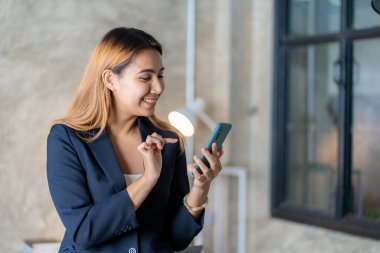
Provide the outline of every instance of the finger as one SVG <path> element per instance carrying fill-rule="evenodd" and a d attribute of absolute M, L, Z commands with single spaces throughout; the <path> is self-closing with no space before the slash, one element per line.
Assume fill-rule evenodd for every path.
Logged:
<path fill-rule="evenodd" d="M 212 144 L 212 154 L 215 155 L 216 155 L 218 150 L 217 151 L 217 146 L 215 142 Z"/>
<path fill-rule="evenodd" d="M 218 152 L 218 157 L 221 158 L 224 153 L 224 151 L 222 147 Z"/>
<path fill-rule="evenodd" d="M 171 143 L 175 143 L 179 140 L 176 138 L 164 138 L 160 135 L 155 132 L 151 135 L 151 136 L 161 140 L 162 142 L 162 143 L 166 144 Z"/>
<path fill-rule="evenodd" d="M 149 139 L 149 143 L 150 141 L 152 145 L 153 143 L 157 145 L 156 146 L 161 150 L 163 149 L 163 143 L 159 138 L 151 136 L 148 136 L 147 139 L 147 143 Z"/>
<path fill-rule="evenodd" d="M 154 148 L 155 146 L 152 140 L 152 139 L 153 138 L 148 135 L 145 142 L 143 142 L 144 144 L 144 148 L 148 150 L 150 150 Z"/>
<path fill-rule="evenodd" d="M 203 177 L 204 175 L 200 173 L 199 172 L 196 167 L 195 164 L 192 164 L 191 166 L 194 177 L 198 180 L 203 181 Z"/>
<path fill-rule="evenodd" d="M 155 137 L 162 138 L 162 136 L 155 132 L 154 131 L 151 135 Z"/>
<path fill-rule="evenodd" d="M 178 139 L 174 138 L 164 138 L 164 142 L 167 144 L 177 143 L 178 141 Z"/>
<path fill-rule="evenodd" d="M 206 158 L 210 165 L 210 167 L 215 167 L 215 165 L 217 161 L 216 162 L 216 157 L 210 153 L 207 149 L 203 148 L 201 149 L 203 150 L 201 150 L 203 154 Z"/>
<path fill-rule="evenodd" d="M 158 139 L 163 143 L 165 143 L 165 142 L 162 136 L 158 134 L 155 132 L 152 134 L 151 135 L 151 136 Z"/>
<path fill-rule="evenodd" d="M 137 146 L 137 150 L 141 152 L 139 153 L 145 153 L 147 149 L 145 146 L 146 144 L 147 143 L 143 142 Z"/>
<path fill-rule="evenodd" d="M 216 145 L 212 145 L 212 149 L 215 151 L 212 155 L 207 149 L 202 149 L 202 153 L 204 154 L 208 161 L 210 165 L 210 170 L 214 176 L 215 177 L 217 176 L 221 169 L 221 163 L 217 152 L 216 151 L 217 147 L 215 142 L 214 144 Z"/>
<path fill-rule="evenodd" d="M 152 137 L 149 135 L 148 135 L 145 142 L 146 143 L 149 145 L 152 145 Z"/>
<path fill-rule="evenodd" d="M 143 142 L 141 143 L 137 146 L 137 148 L 138 150 L 142 150 L 144 146 L 145 143 Z"/>
<path fill-rule="evenodd" d="M 144 146 L 145 150 L 156 150 L 157 148 L 155 144 L 154 143 L 150 145 L 151 144 L 144 143 Z"/>
<path fill-rule="evenodd" d="M 194 158 L 195 162 L 199 165 L 198 166 L 201 170 L 203 174 L 208 180 L 212 180 L 211 170 L 204 164 L 202 160 L 195 155 L 194 154 Z"/>

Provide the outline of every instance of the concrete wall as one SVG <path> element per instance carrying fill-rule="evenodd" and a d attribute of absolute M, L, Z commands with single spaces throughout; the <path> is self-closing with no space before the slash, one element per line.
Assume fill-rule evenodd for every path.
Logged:
<path fill-rule="evenodd" d="M 44 237 L 62 239 L 63 227 L 52 204 L 48 190 L 45 171 L 46 149 L 46 139 L 51 121 L 62 116 L 68 108 L 85 68 L 91 52 L 101 37 L 111 28 L 119 26 L 127 26 L 138 27 L 151 33 L 164 44 L 164 59 L 166 70 L 165 77 L 167 82 L 166 95 L 159 106 L 160 114 L 166 115 L 171 108 L 181 105 L 185 98 L 184 82 L 185 78 L 186 1 L 141 1 L 113 0 L 109 1 L 77 0 L 60 1 L 56 0 L 38 0 L 34 1 L 12 0 L 0 0 L 0 119 L 1 124 L 0 137 L 0 252 L 20 252 L 23 239 Z"/>
<path fill-rule="evenodd" d="M 76 0 L 59 1 L 55 0 L 24 1 L 20 0 L 0 0 L 0 7 L 0 120 L 1 124 L 0 137 L 0 252 L 20 252 L 22 240 L 43 237 L 61 239 L 64 230 L 50 199 L 45 175 L 46 142 L 50 121 L 63 115 L 67 110 L 91 52 L 102 35 L 111 28 L 117 26 L 135 26 L 151 33 L 165 46 L 164 61 L 165 67 L 166 91 L 157 108 L 158 114 L 164 118 L 170 110 L 183 105 L 185 98 L 185 50 L 186 28 L 186 0 L 149 1 L 115 0 L 104 1 Z M 380 252 L 380 242 L 327 230 L 271 218 L 269 213 L 270 193 L 270 147 L 272 67 L 273 13 L 273 1 L 251 0 L 203 0 L 197 2 L 197 33 L 196 94 L 206 101 L 206 110 L 216 121 L 233 121 L 234 127 L 228 143 L 223 161 L 227 165 L 247 166 L 249 183 L 248 190 L 247 252 Z M 236 231 L 236 211 L 234 207 L 237 182 L 229 178 L 226 182 L 229 205 L 224 226 L 225 234 Z M 206 252 L 212 252 L 212 223 L 213 213 L 211 192 L 209 214 L 203 237 Z M 196 152 L 203 144 L 209 133 L 205 125 L 200 124 L 195 141 Z M 236 252 L 236 237 L 232 234 L 229 240 L 224 237 L 223 252 Z"/>

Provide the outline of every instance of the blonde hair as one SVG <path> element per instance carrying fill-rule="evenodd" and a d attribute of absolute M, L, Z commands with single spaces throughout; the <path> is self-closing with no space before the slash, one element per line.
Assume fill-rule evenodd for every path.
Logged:
<path fill-rule="evenodd" d="M 87 138 L 80 136 L 85 142 L 91 142 L 97 139 L 105 129 L 108 120 L 113 98 L 111 92 L 104 83 L 102 77 L 104 70 L 109 69 L 116 74 L 120 74 L 125 67 L 130 63 L 136 54 L 145 49 L 156 49 L 162 56 L 162 47 L 158 41 L 150 35 L 141 30 L 130 28 L 121 27 L 113 29 L 106 34 L 98 44 L 91 55 L 89 62 L 82 79 L 76 92 L 72 103 L 68 111 L 64 117 L 53 121 L 52 125 L 59 124 L 64 124 L 80 132 L 84 132 L 98 128 L 100 129 L 95 136 Z M 184 145 L 185 141 L 183 136 L 179 130 L 159 118 L 154 114 L 148 117 L 151 123 L 158 128 L 175 132 L 178 135 L 181 153 L 184 151 Z"/>

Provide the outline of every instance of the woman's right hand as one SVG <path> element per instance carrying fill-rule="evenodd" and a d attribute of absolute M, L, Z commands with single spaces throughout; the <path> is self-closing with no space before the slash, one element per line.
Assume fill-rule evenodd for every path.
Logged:
<path fill-rule="evenodd" d="M 164 138 L 158 134 L 154 132 L 153 134 L 147 136 L 146 141 L 141 143 L 137 148 L 141 154 L 143 158 L 145 172 L 144 170 L 144 176 L 152 182 L 156 182 L 160 175 L 162 167 L 162 156 L 161 151 L 166 144 L 176 143 L 179 139 L 171 138 Z"/>

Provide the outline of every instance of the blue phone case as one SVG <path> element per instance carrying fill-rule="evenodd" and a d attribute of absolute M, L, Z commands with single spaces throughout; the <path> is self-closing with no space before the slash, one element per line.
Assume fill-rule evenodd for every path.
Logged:
<path fill-rule="evenodd" d="M 218 122 L 210 138 L 209 139 L 207 144 L 205 148 L 206 149 L 211 152 L 212 144 L 212 143 L 216 142 L 218 151 L 221 148 L 223 143 L 226 138 L 232 127 L 232 125 L 228 123 L 224 123 Z M 210 168 L 210 165 L 205 156 L 204 156 L 202 152 L 200 158 L 207 167 Z M 199 164 L 196 164 L 196 168 L 199 173 L 204 174 L 198 165 Z"/>

